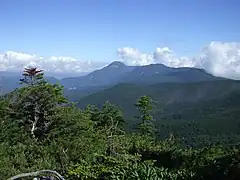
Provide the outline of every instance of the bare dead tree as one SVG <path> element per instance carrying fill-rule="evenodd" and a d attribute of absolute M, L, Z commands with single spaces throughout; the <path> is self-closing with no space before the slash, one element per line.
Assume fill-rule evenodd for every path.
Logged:
<path fill-rule="evenodd" d="M 116 133 L 121 133 L 124 137 L 125 132 L 123 131 L 119 128 L 118 129 L 119 121 L 115 122 L 117 123 L 114 122 L 112 117 L 110 117 L 110 121 L 111 123 L 110 127 L 106 130 L 107 135 L 108 147 L 108 154 L 111 155 L 117 155 L 119 154 L 115 152 L 115 150 L 114 146 L 116 145 L 116 142 L 114 142 L 114 137 L 119 136 L 121 135 L 118 134 L 117 136 Z"/>
<path fill-rule="evenodd" d="M 41 170 L 39 171 L 19 174 L 8 179 L 9 180 L 20 180 L 21 178 L 32 177 L 37 179 L 38 180 L 46 178 L 44 179 L 48 180 L 46 179 L 51 180 L 52 180 L 56 178 L 56 179 L 61 180 L 65 180 L 60 174 L 55 171 L 49 170 Z"/>

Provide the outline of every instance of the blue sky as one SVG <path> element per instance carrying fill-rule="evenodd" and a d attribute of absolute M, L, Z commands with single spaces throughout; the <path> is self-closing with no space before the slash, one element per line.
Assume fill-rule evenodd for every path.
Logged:
<path fill-rule="evenodd" d="M 123 60 L 126 64 L 137 65 L 145 65 L 153 63 L 162 63 L 169 66 L 177 67 L 184 66 L 204 68 L 215 75 L 220 75 L 226 77 L 240 77 L 240 1 L 238 0 L 20 0 L 0 0 L 0 24 L 0 70 L 8 70 L 21 69 L 26 66 L 31 65 L 39 65 L 40 67 L 49 71 L 66 72 L 88 72 L 103 66 L 103 62 L 108 63 L 114 60 Z"/>
<path fill-rule="evenodd" d="M 149 52 L 154 51 L 156 47 L 162 47 L 166 46 L 172 48 L 175 53 L 182 55 L 194 54 L 200 50 L 203 46 L 213 41 L 220 41 L 235 42 L 240 40 L 240 27 L 239 23 L 240 13 L 238 8 L 240 5 L 240 0 L 147 0 L 46 0 L 0 0 L 1 5 L 0 20 L 1 24 L 0 33 L 0 52 L 11 50 L 12 51 L 31 53 L 35 53 L 45 56 L 55 55 L 56 56 L 66 56 L 97 61 L 110 61 L 116 59 L 116 49 L 122 47 L 128 46 L 138 48 L 144 51 Z"/>

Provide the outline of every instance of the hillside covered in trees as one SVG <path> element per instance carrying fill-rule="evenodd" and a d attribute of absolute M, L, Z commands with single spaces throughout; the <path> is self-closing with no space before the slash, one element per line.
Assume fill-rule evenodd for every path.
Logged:
<path fill-rule="evenodd" d="M 44 80 L 42 71 L 35 68 L 25 69 L 21 81 L 23 86 L 1 97 L 0 106 L 0 113 L 1 117 L 0 124 L 0 179 L 7 179 L 17 174 L 45 169 L 55 170 L 66 179 L 75 179 L 92 180 L 96 179 L 137 180 L 155 180 L 159 179 L 174 180 L 205 180 L 209 179 L 224 180 L 237 180 L 240 176 L 240 150 L 237 143 L 240 139 L 239 131 L 240 127 L 239 112 L 239 82 L 235 81 L 200 82 L 187 85 L 178 84 L 178 91 L 174 91 L 177 84 L 151 85 L 144 86 L 129 84 L 119 85 L 84 98 L 77 104 L 68 101 L 63 95 L 63 87 L 57 84 L 50 84 Z M 184 101 L 183 94 L 187 97 Z"/>
<path fill-rule="evenodd" d="M 152 113 L 157 130 L 157 138 L 160 139 L 164 138 L 169 131 L 173 133 L 177 136 L 184 137 L 184 141 L 188 144 L 200 137 L 205 140 L 200 142 L 218 143 L 222 142 L 233 144 L 239 142 L 238 135 L 240 131 L 240 115 L 239 111 L 240 107 L 240 82 L 232 80 L 223 80 L 221 81 L 204 82 L 192 83 L 171 83 L 148 85 L 124 84 L 120 84 L 111 88 L 98 92 L 83 98 L 79 102 L 76 106 L 83 108 L 89 104 L 94 104 L 99 107 L 100 107 L 107 101 L 119 107 L 123 112 L 125 120 L 128 124 L 126 128 L 132 130 L 137 122 L 133 117 L 137 116 L 138 112 L 134 105 L 135 102 L 143 95 L 149 96 L 153 101 L 154 108 Z M 198 145 L 201 145 L 198 140 Z"/>

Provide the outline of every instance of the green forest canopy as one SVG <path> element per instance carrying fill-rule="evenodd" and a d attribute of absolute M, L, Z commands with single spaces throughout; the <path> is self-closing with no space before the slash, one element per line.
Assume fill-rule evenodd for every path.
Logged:
<path fill-rule="evenodd" d="M 171 125 L 156 123 L 153 118 L 154 108 L 154 101 L 148 96 L 139 97 L 138 101 L 134 102 L 138 118 L 132 117 L 132 122 L 129 117 L 126 122 L 124 114 L 113 104 L 105 102 L 101 108 L 90 104 L 85 109 L 80 109 L 63 97 L 63 89 L 60 85 L 47 83 L 43 77 L 43 72 L 34 68 L 24 70 L 22 82 L 24 86 L 2 97 L 0 103 L 1 126 L 0 137 L 0 179 L 7 179 L 16 174 L 46 169 L 56 170 L 67 179 L 134 179 L 138 180 L 167 179 L 173 180 L 180 179 L 217 179 L 221 180 L 226 179 L 233 180 L 240 177 L 239 163 L 240 159 L 239 148 L 236 144 L 232 145 L 231 141 L 240 139 L 238 133 L 225 133 L 240 121 L 221 121 L 223 129 L 216 130 L 210 127 L 207 121 L 198 126 L 198 121 L 171 121 Z M 159 138 L 159 133 L 165 134 L 165 138 Z M 186 143 L 185 138 L 194 136 L 190 133 L 194 133 L 195 138 L 188 138 Z M 217 121 L 217 116 L 213 117 L 212 123 Z M 127 128 L 130 120 L 131 128 Z M 185 132 L 179 134 L 175 132 Z"/>

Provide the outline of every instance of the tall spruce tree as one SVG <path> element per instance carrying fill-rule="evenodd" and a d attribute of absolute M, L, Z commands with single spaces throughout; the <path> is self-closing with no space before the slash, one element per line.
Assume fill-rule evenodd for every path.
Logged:
<path fill-rule="evenodd" d="M 140 131 L 142 135 L 153 135 L 153 134 L 155 130 L 153 122 L 153 116 L 151 115 L 153 108 L 153 103 L 151 98 L 147 96 L 143 96 L 139 98 L 139 99 L 135 105 L 135 106 L 139 112 L 139 116 L 136 117 L 141 121 L 138 124 L 138 128 Z"/>
<path fill-rule="evenodd" d="M 55 113 L 56 108 L 60 105 L 67 102 L 62 93 L 63 89 L 60 85 L 56 84 L 53 85 L 48 83 L 44 79 L 44 75 L 43 71 L 36 68 L 25 68 L 23 75 L 23 79 L 20 79 L 20 83 L 24 86 L 18 89 L 13 92 L 11 97 L 12 101 L 11 105 L 14 110 L 16 116 L 21 119 L 20 121 L 20 125 L 24 126 L 34 139 L 39 139 L 43 137 L 48 132 L 51 125 L 51 118 Z"/>

